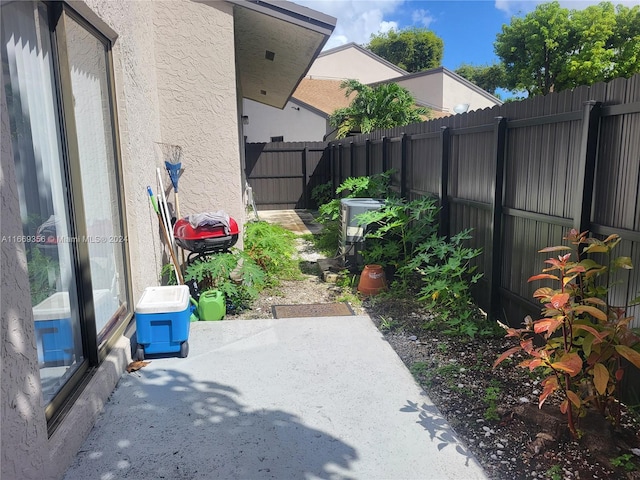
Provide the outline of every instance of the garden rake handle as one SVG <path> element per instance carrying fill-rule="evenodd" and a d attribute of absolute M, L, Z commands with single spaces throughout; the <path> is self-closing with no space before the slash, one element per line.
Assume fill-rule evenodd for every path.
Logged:
<path fill-rule="evenodd" d="M 165 241 L 169 248 L 171 256 L 175 269 L 177 278 L 180 285 L 184 284 L 184 280 L 173 248 L 172 248 L 170 239 L 167 230 L 167 226 L 165 225 L 158 207 L 157 201 L 150 186 L 148 186 L 147 189 L 154 210 L 162 227 L 162 232 L 163 232 Z"/>

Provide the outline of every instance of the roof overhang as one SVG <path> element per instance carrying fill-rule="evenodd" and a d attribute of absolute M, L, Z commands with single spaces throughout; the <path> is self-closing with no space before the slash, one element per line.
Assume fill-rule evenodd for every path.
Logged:
<path fill-rule="evenodd" d="M 278 108 L 283 108 L 290 97 L 331 35 L 336 23 L 335 18 L 288 1 L 262 0 L 226 0 L 234 5 L 234 25 L 236 69 L 243 97 Z"/>

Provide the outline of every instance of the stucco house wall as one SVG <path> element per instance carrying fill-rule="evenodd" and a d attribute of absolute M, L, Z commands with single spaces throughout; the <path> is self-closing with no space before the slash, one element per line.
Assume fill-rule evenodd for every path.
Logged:
<path fill-rule="evenodd" d="M 293 101 L 289 101 L 282 110 L 247 99 L 243 99 L 244 105 L 243 109 L 248 118 L 248 124 L 244 126 L 244 134 L 248 143 L 265 142 L 270 142 L 272 137 L 283 136 L 285 142 L 309 141 L 322 141 L 327 131 L 327 116 L 316 110 L 311 110 Z"/>
<path fill-rule="evenodd" d="M 116 107 L 121 154 L 132 291 L 132 308 L 146 286 L 157 285 L 164 254 L 156 216 L 150 206 L 146 185 L 156 186 L 156 166 L 161 166 L 155 142 L 175 143 L 183 146 L 185 173 L 180 181 L 182 212 L 224 209 L 240 223 L 244 220 L 243 213 L 234 51 L 232 5 L 220 2 L 210 5 L 184 0 L 165 2 L 114 2 L 107 0 L 68 2 L 86 18 L 108 27 L 118 34 L 113 46 Z M 131 357 L 129 338 L 121 337 L 91 379 L 53 434 L 48 436 L 37 357 L 34 323 L 30 297 L 25 250 L 21 243 L 2 242 L 2 307 L 1 454 L 0 478 L 28 480 L 60 479 L 77 452 Z M 2 88 L 1 191 L 2 235 L 21 236 L 22 229 L 5 95 Z"/>
<path fill-rule="evenodd" d="M 155 19 L 155 56 L 158 80 L 158 96 L 161 124 L 161 137 L 163 142 L 182 146 L 184 172 L 179 181 L 180 212 L 182 216 L 193 213 L 224 210 L 240 224 L 244 222 L 238 131 L 234 48 L 233 5 L 223 2 L 204 2 L 172 1 L 154 3 Z"/>
<path fill-rule="evenodd" d="M 355 44 L 348 44 L 321 53 L 310 68 L 307 74 L 310 78 L 331 79 L 354 79 L 366 84 L 385 80 L 403 75 L 405 71 Z"/>
<path fill-rule="evenodd" d="M 427 71 L 419 72 L 395 78 L 390 80 L 409 90 L 419 103 L 443 112 L 454 113 L 454 106 L 461 104 L 469 104 L 469 111 L 490 107 L 503 104 L 500 100 L 453 72 L 443 67 L 439 67 Z"/>
<path fill-rule="evenodd" d="M 445 70 L 442 77 L 443 83 L 443 104 L 446 111 L 453 112 L 453 107 L 459 104 L 469 104 L 469 111 L 478 110 L 503 104 L 500 100 L 486 92 L 476 87 L 457 75 L 452 72 Z"/>

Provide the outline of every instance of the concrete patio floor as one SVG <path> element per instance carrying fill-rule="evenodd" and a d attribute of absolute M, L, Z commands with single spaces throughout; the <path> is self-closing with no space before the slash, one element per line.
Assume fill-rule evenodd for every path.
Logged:
<path fill-rule="evenodd" d="M 463 479 L 487 478 L 484 472 L 414 380 L 410 373 L 367 316 L 206 322 L 191 323 L 189 357 L 152 358 L 150 364 L 136 373 L 124 374 L 99 419 L 65 476 L 65 480 L 158 479 Z"/>

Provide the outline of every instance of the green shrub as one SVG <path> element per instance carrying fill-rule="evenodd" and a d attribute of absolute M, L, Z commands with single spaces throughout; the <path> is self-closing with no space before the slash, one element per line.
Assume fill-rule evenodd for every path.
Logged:
<path fill-rule="evenodd" d="M 588 237 L 588 233 L 572 229 L 563 239 L 569 244 L 544 248 L 540 252 L 561 254 L 545 261 L 546 266 L 540 274 L 530 277 L 529 282 L 543 280 L 550 283 L 537 289 L 533 294 L 543 305 L 541 319 L 525 318 L 524 329 L 507 328 L 507 336 L 518 340 L 520 344 L 500 354 L 493 367 L 520 350 L 529 358 L 518 365 L 542 374 L 542 391 L 539 397 L 539 407 L 554 393 L 560 396 L 560 411 L 567 416 L 568 429 L 575 439 L 579 436 L 576 420 L 585 414 L 589 408 L 618 423 L 620 419 L 619 391 L 625 372 L 625 360 L 640 369 L 640 335 L 630 327 L 634 317 L 626 315 L 626 307 L 610 305 L 608 293 L 612 282 L 611 275 L 618 269 L 632 269 L 631 258 L 624 256 L 614 257 L 612 253 L 621 240 L 618 235 L 611 235 L 604 240 Z M 533 344 L 534 333 L 543 341 Z M 602 264 L 594 259 L 603 259 Z"/>
<path fill-rule="evenodd" d="M 235 309 L 240 310 L 250 307 L 252 302 L 256 299 L 260 290 L 264 287 L 265 275 L 262 269 L 247 255 L 243 252 L 238 251 L 233 253 L 221 253 L 212 255 L 196 260 L 186 268 L 185 281 L 195 280 L 200 292 L 212 289 L 216 289 L 222 292 L 227 300 Z M 239 281 L 233 281 L 232 276 Z"/>
<path fill-rule="evenodd" d="M 266 282 L 271 285 L 277 285 L 281 279 L 295 279 L 300 278 L 301 273 L 296 258 L 295 234 L 279 225 L 273 224 L 263 221 L 250 222 L 245 225 L 244 240 L 244 251 L 254 262 L 262 268 L 266 275 Z"/>
<path fill-rule="evenodd" d="M 434 199 L 425 197 L 408 203 L 403 200 L 392 198 L 387 200 L 381 209 L 366 212 L 355 217 L 359 225 L 367 225 L 364 249 L 362 253 L 365 263 L 369 264 L 373 263 L 393 267 L 401 274 L 407 263 L 414 255 L 419 245 L 437 232 L 437 218 L 438 208 Z"/>
<path fill-rule="evenodd" d="M 314 239 L 314 244 L 318 250 L 327 255 L 335 255 L 338 249 L 341 234 L 340 227 L 341 202 L 339 197 L 325 202 L 319 206 L 317 221 L 323 225 L 323 229 Z M 342 198 L 386 198 L 391 196 L 390 184 L 393 171 L 388 171 L 383 173 L 370 176 L 354 177 L 347 178 L 336 190 L 336 195 Z M 319 191 L 319 195 L 324 191 Z"/>

